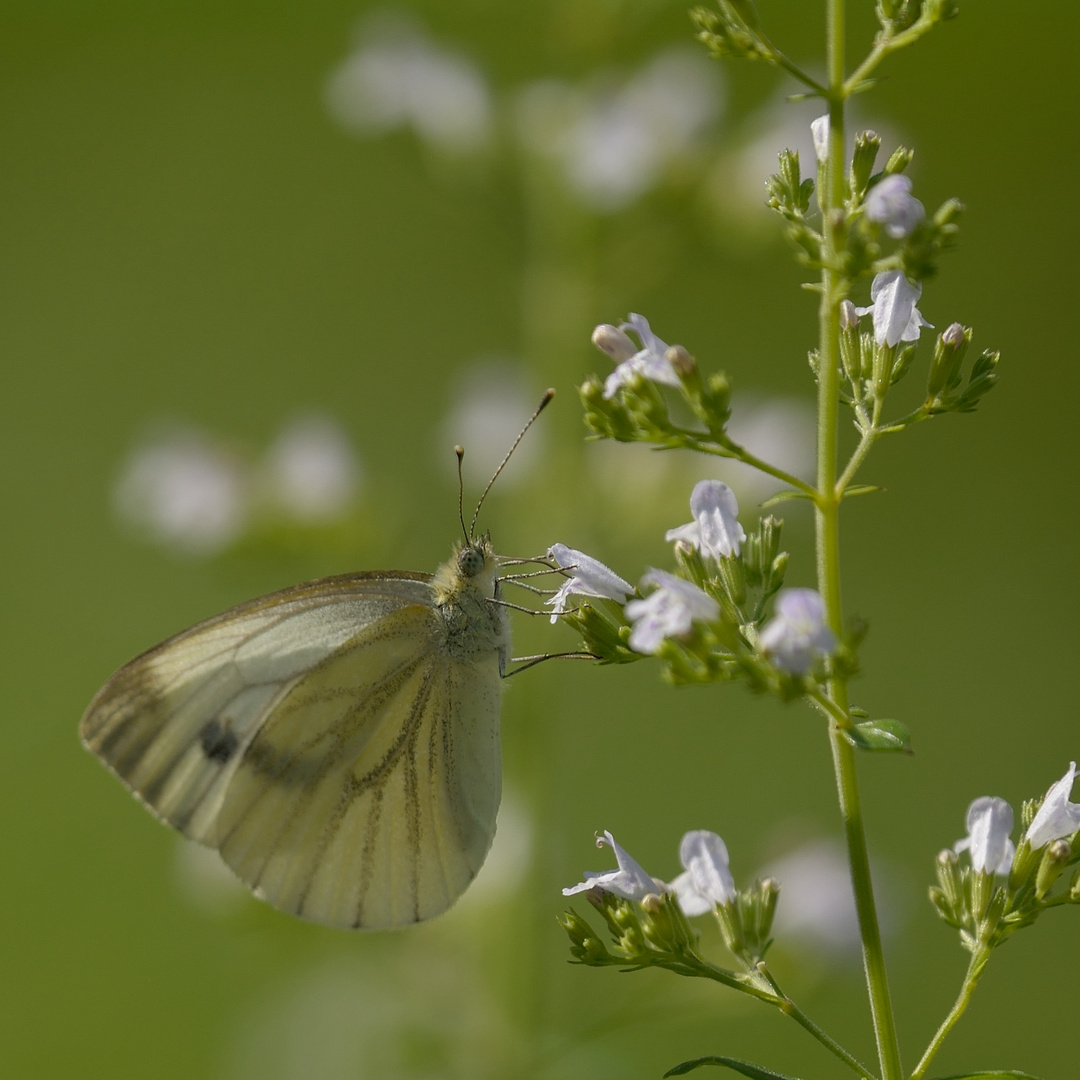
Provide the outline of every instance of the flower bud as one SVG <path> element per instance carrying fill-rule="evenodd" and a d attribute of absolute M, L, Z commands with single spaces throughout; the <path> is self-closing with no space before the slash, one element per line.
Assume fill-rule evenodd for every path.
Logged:
<path fill-rule="evenodd" d="M 665 351 L 665 358 L 679 377 L 685 379 L 694 373 L 696 369 L 696 361 L 686 348 L 680 345 L 672 345 Z"/>
<path fill-rule="evenodd" d="M 945 901 L 950 911 L 955 915 L 962 912 L 965 906 L 964 893 L 958 858 L 955 852 L 949 849 L 943 849 L 936 858 L 936 874 Z"/>
<path fill-rule="evenodd" d="M 593 344 L 618 364 L 630 359 L 637 354 L 639 350 L 630 337 L 621 329 L 611 324 L 600 324 L 594 329 L 591 338 Z"/>
<path fill-rule="evenodd" d="M 1071 856 L 1071 845 L 1066 839 L 1059 839 L 1054 841 L 1046 847 L 1036 875 L 1036 895 L 1038 899 L 1042 900 L 1052 887 L 1067 864 Z"/>
<path fill-rule="evenodd" d="M 851 168 L 850 185 L 854 194 L 860 198 L 867 189 L 881 144 L 881 138 L 872 130 L 856 133 Z"/>

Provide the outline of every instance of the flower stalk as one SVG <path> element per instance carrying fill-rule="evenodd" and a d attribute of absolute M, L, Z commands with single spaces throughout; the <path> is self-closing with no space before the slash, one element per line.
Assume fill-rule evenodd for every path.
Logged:
<path fill-rule="evenodd" d="M 830 222 L 844 211 L 845 101 L 851 90 L 845 84 L 845 0 L 828 0 L 826 32 L 827 67 L 830 86 L 828 152 L 824 165 L 825 183 L 818 194 L 823 220 L 824 249 L 819 316 L 817 501 L 815 514 L 818 590 L 825 601 L 828 623 L 838 638 L 844 634 L 840 571 L 839 497 L 837 479 L 841 305 L 846 296 L 847 283 L 840 268 L 844 230 L 829 227 Z M 864 963 L 882 1080 L 902 1080 L 902 1066 L 873 891 L 853 746 L 845 740 L 835 719 L 829 727 L 835 777 L 854 887 Z M 829 681 L 829 697 L 844 713 L 849 709 L 847 679 L 839 673 Z"/>

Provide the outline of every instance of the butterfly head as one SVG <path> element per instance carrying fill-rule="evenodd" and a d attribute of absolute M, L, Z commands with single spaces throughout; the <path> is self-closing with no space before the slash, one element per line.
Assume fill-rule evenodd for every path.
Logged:
<path fill-rule="evenodd" d="M 443 603 L 456 599 L 462 592 L 476 590 L 486 596 L 495 595 L 497 576 L 497 562 L 493 547 L 488 536 L 484 535 L 461 544 L 450 559 L 439 567 L 432 582 L 437 594 L 438 602 Z"/>

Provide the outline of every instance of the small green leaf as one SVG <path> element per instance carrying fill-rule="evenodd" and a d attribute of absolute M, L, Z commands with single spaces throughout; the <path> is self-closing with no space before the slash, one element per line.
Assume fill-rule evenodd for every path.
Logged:
<path fill-rule="evenodd" d="M 1010 1070 L 992 1070 L 961 1074 L 953 1074 L 947 1077 L 939 1077 L 934 1080 L 1004 1080 L 1041 1080 L 1041 1078 L 1025 1072 Z"/>
<path fill-rule="evenodd" d="M 880 752 L 897 752 L 912 753 L 910 745 L 910 732 L 906 725 L 897 720 L 870 720 L 855 725 L 851 728 L 843 730 L 844 735 L 852 745 L 864 750 Z"/>
<path fill-rule="evenodd" d="M 720 1056 L 706 1056 L 679 1064 L 664 1074 L 664 1078 L 682 1075 L 704 1065 L 712 1065 L 728 1068 L 754 1080 L 798 1080 L 798 1078 L 776 1072 L 752 1063 Z"/>
<path fill-rule="evenodd" d="M 785 490 L 773 496 L 761 504 L 761 509 L 768 509 L 780 503 L 794 499 L 804 499 L 808 500 L 812 498 L 809 494 L 798 490 Z"/>
<path fill-rule="evenodd" d="M 884 487 L 872 485 L 853 485 L 844 489 L 843 498 L 849 498 L 874 493 L 884 492 L 886 490 Z"/>

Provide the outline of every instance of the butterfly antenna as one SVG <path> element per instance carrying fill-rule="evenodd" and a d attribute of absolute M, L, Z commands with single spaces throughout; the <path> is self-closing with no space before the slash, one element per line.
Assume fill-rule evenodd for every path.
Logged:
<path fill-rule="evenodd" d="M 549 388 L 544 394 L 539 404 L 518 435 L 486 486 L 477 504 L 468 533 L 469 537 L 473 536 L 480 510 L 489 492 L 524 436 L 543 410 L 550 402 L 555 395 L 555 389 Z"/>
<path fill-rule="evenodd" d="M 459 519 L 466 544 L 468 544 L 470 537 L 465 525 L 463 513 L 463 467 L 464 447 L 457 444 L 454 448 L 454 452 L 457 458 L 457 469 L 459 484 L 459 497 L 458 501 Z"/>

